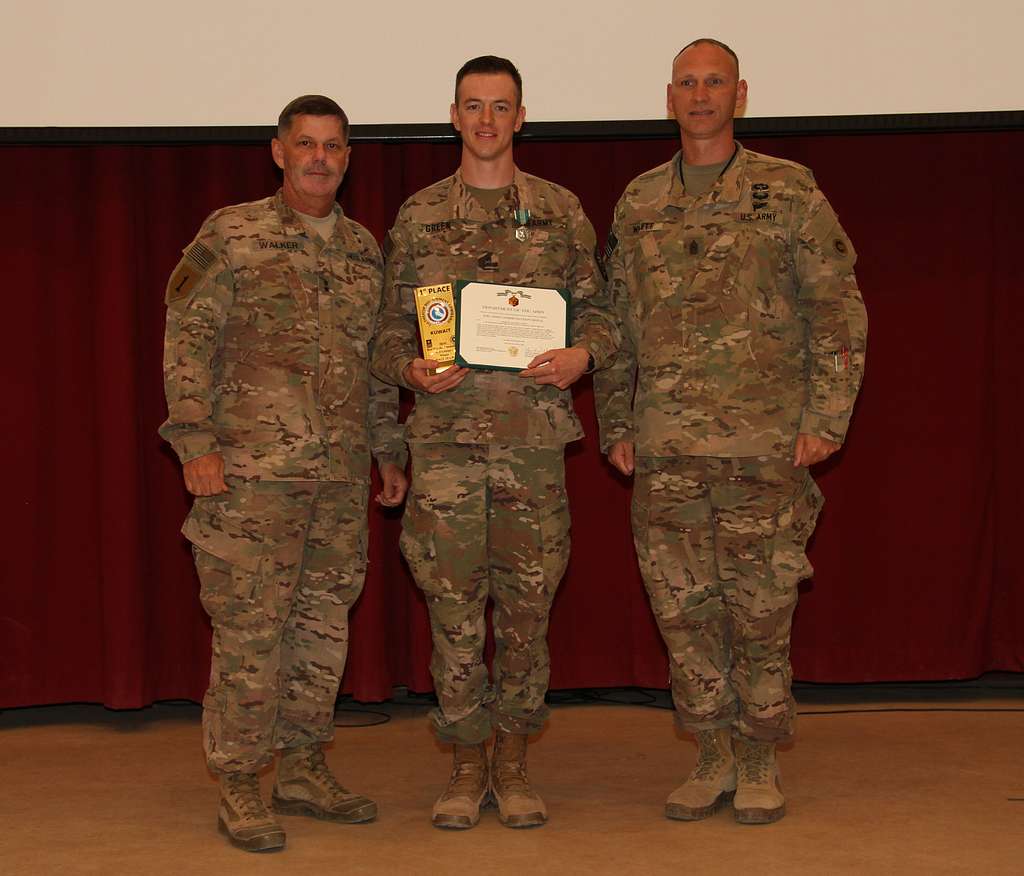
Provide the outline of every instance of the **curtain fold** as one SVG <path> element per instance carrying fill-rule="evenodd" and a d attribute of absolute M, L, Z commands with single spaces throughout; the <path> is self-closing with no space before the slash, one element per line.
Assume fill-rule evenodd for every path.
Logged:
<path fill-rule="evenodd" d="M 155 433 L 165 414 L 161 374 L 164 285 L 178 258 L 210 210 L 273 193 L 279 183 L 266 146 L 5 146 L 8 171 L 0 238 L 5 289 L 3 444 L 6 463 L 0 645 L 0 708 L 81 700 L 125 709 L 171 698 L 201 699 L 208 673 L 209 633 L 187 544 L 177 532 L 189 506 L 176 460 Z M 1016 549 L 1022 434 L 1020 213 L 1024 177 L 1014 169 L 1024 132 L 797 137 L 744 141 L 748 147 L 810 165 L 860 253 L 857 271 L 870 316 L 867 375 L 846 447 L 816 473 L 828 501 L 810 548 L 816 576 L 803 585 L 792 638 L 795 675 L 802 680 L 840 682 L 961 678 L 992 670 L 1024 671 L 1024 582 Z M 630 486 L 599 455 L 590 384 L 585 378 L 573 393 L 588 438 L 567 449 L 567 478 L 573 522 L 573 558 L 553 608 L 550 635 L 553 687 L 668 686 L 666 658 L 637 572 L 629 527 Z M 397 550 L 400 514 L 372 509 L 367 588 L 352 617 L 352 640 L 344 688 L 363 701 L 386 698 L 395 684 L 429 691 L 429 633 L 425 607 Z M 520 143 L 518 165 L 576 191 L 603 241 L 615 201 L 631 177 L 671 157 L 678 145 L 671 141 Z M 344 209 L 381 239 L 404 197 L 454 170 L 459 150 L 452 144 L 356 144 L 342 195 Z"/>

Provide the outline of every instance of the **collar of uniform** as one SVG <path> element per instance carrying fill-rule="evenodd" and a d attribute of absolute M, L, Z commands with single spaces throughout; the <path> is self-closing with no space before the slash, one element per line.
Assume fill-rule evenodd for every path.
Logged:
<path fill-rule="evenodd" d="M 453 176 L 448 198 L 450 215 L 454 218 L 462 218 L 483 221 L 494 220 L 494 215 L 482 207 L 470 193 L 463 179 L 460 167 Z M 515 165 L 511 193 L 513 201 L 512 209 L 532 211 L 534 206 L 530 188 L 526 175 Z"/>
<path fill-rule="evenodd" d="M 736 150 L 732 160 L 720 177 L 709 190 L 699 197 L 692 197 L 686 194 L 681 176 L 681 151 L 675 154 L 669 164 L 669 182 L 659 203 L 659 209 L 670 205 L 685 209 L 706 204 L 721 206 L 739 203 L 741 194 L 746 162 L 746 152 L 743 146 L 737 142 L 735 146 Z"/>
<path fill-rule="evenodd" d="M 713 203 L 720 205 L 733 205 L 738 204 L 741 198 L 743 182 L 747 157 L 745 148 L 737 142 L 735 156 L 716 183 L 707 194 Z"/>
<path fill-rule="evenodd" d="M 308 236 L 306 226 L 293 209 L 283 199 L 283 189 L 279 189 L 275 196 L 274 202 L 284 233 L 290 236 Z M 344 241 L 347 248 L 352 242 L 349 237 L 347 224 L 344 220 L 344 214 L 339 204 L 334 202 L 332 209 L 336 219 L 333 236 L 338 237 Z"/>

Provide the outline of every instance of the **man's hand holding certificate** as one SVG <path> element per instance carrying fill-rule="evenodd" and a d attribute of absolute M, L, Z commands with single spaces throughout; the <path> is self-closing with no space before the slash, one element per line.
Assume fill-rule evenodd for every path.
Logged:
<path fill-rule="evenodd" d="M 545 351 L 534 358 L 526 369 L 520 372 L 519 377 L 534 378 L 537 384 L 551 384 L 560 389 L 566 389 L 588 370 L 590 355 L 585 347 L 570 347 Z"/>

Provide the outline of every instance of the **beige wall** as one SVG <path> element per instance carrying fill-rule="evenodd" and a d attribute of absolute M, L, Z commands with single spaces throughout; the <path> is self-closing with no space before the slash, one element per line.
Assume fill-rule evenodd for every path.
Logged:
<path fill-rule="evenodd" d="M 250 125 L 271 123 L 284 103 L 301 92 L 323 92 L 340 101 L 356 124 L 446 121 L 454 73 L 466 58 L 487 52 L 512 57 L 524 74 L 529 119 L 553 121 L 663 118 L 664 88 L 674 51 L 695 36 L 713 35 L 731 44 L 739 54 L 750 89 L 748 116 L 828 115 L 1021 109 L 1024 104 L 1024 65 L 1019 60 L 1024 21 L 1022 0 L 862 0 L 779 0 L 708 5 L 658 0 L 511 0 L 322 2 L 214 0 L 0 0 L 0 126 Z"/>

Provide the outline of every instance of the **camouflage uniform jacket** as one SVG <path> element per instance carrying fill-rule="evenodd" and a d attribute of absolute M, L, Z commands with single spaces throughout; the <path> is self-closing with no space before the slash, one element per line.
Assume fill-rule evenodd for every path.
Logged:
<path fill-rule="evenodd" d="M 413 291 L 414 287 L 465 280 L 568 289 L 572 296 L 572 340 L 587 347 L 599 368 L 608 361 L 619 344 L 619 332 L 607 310 L 603 283 L 595 254 L 595 234 L 576 197 L 564 188 L 516 169 L 510 191 L 494 211 L 488 211 L 471 196 L 459 172 L 417 193 L 404 203 L 386 242 L 384 323 L 374 348 L 373 369 L 388 382 L 404 385 L 402 369 L 420 354 Z M 540 385 L 509 372 L 475 370 L 456 389 L 436 394 L 419 393 L 406 429 L 409 443 L 446 442 L 558 447 L 583 435 L 570 392 Z M 516 239 L 516 210 L 521 220 L 528 214 L 526 241 Z"/>
<path fill-rule="evenodd" d="M 855 251 L 808 168 L 739 148 L 734 159 L 711 189 L 698 198 L 685 194 L 679 171 L 679 156 L 631 181 L 616 207 L 607 250 L 609 296 L 623 330 L 622 348 L 612 366 L 594 377 L 603 450 L 622 440 L 634 442 L 638 456 L 723 456 L 789 455 L 799 431 L 842 443 L 865 365 L 866 315 L 854 274 Z"/>
<path fill-rule="evenodd" d="M 406 454 L 397 420 L 397 391 L 369 376 L 368 351 L 379 313 L 382 266 L 378 246 L 369 232 L 334 207 L 337 220 L 329 242 L 307 233 L 301 219 L 285 204 L 280 191 L 273 197 L 216 211 L 206 221 L 168 283 L 164 371 L 169 417 L 159 430 L 183 462 L 218 450 L 224 455 L 226 476 L 265 480 L 365 481 L 369 476 L 371 446 L 379 461 L 404 465 Z"/>

